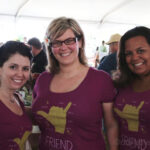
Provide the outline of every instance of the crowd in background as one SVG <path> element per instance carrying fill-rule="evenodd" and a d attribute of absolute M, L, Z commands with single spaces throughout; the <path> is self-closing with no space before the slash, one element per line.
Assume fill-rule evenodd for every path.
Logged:
<path fill-rule="evenodd" d="M 150 86 L 150 29 L 143 26 L 136 27 L 127 31 L 122 35 L 116 33 L 112 34 L 107 42 L 103 41 L 96 49 L 95 61 L 94 66 L 89 66 L 87 58 L 85 54 L 85 38 L 84 33 L 77 21 L 71 18 L 61 17 L 53 20 L 49 25 L 46 31 L 46 37 L 44 43 L 40 41 L 36 36 L 29 39 L 25 38 L 24 42 L 16 41 L 9 41 L 5 43 L 0 43 L 0 110 L 1 114 L 0 127 L 0 149 L 11 150 L 85 150 L 100 150 L 150 150 L 149 122 Z M 39 127 L 39 132 L 34 137 L 33 126 L 36 125 Z"/>

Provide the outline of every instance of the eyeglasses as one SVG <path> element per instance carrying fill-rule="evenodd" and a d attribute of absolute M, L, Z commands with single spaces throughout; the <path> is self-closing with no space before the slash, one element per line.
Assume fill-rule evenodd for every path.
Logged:
<path fill-rule="evenodd" d="M 58 47 L 62 46 L 63 42 L 65 45 L 71 45 L 75 43 L 77 43 L 75 42 L 81 38 L 73 37 L 75 38 L 69 38 L 63 41 L 57 41 L 57 40 L 50 43 L 50 46 L 54 48 L 58 48 Z"/>

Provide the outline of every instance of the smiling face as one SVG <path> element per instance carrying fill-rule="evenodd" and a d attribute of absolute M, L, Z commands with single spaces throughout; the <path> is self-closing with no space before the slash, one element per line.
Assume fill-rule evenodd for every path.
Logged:
<path fill-rule="evenodd" d="M 1 88 L 4 88 L 12 90 L 16 90 L 22 87 L 26 82 L 29 78 L 30 72 L 30 61 L 28 57 L 25 57 L 17 53 L 13 55 L 3 64 L 3 65 L 0 69 L 0 76 L 1 82 L 0 80 L 1 86 L 0 84 Z"/>
<path fill-rule="evenodd" d="M 125 44 L 125 48 L 126 62 L 131 71 L 136 74 L 140 76 L 141 77 L 147 75 L 149 75 L 150 73 L 150 46 L 147 42 L 144 36 L 138 36 L 131 38 L 126 41 Z"/>
<path fill-rule="evenodd" d="M 81 40 L 78 41 L 75 36 L 72 30 L 71 29 L 67 29 L 62 36 L 58 37 L 55 41 L 53 41 L 54 43 L 58 41 L 67 41 L 65 42 L 69 41 L 66 39 L 70 39 L 74 38 L 76 39 L 75 42 L 70 42 L 70 44 L 66 44 L 63 42 L 61 46 L 57 47 L 52 47 L 52 52 L 55 57 L 59 63 L 60 66 L 69 65 L 76 62 L 79 62 L 78 53 L 79 55 L 79 48 L 81 48 Z"/>

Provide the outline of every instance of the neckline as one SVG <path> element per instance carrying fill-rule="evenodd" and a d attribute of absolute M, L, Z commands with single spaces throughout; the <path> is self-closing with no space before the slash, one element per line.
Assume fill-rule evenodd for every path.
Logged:
<path fill-rule="evenodd" d="M 50 80 L 48 85 L 48 89 L 49 93 L 53 94 L 56 95 L 54 94 L 61 95 L 63 94 L 64 95 L 73 93 L 77 91 L 83 86 L 87 79 L 92 69 L 93 68 L 89 67 L 86 75 L 82 82 L 78 85 L 78 87 L 73 90 L 66 92 L 54 92 L 50 90 L 50 86 L 53 76 L 53 74 Z"/>
<path fill-rule="evenodd" d="M 22 117 L 24 115 L 24 111 L 21 106 L 21 104 L 18 99 L 18 102 L 20 105 L 21 110 L 22 108 L 22 114 L 18 114 L 9 109 L 9 107 L 8 107 L 0 100 L 1 105 L 3 105 L 9 113 L 10 113 L 18 117 Z M 18 105 L 18 107 L 19 107 L 19 106 Z"/>
<path fill-rule="evenodd" d="M 140 94 L 145 94 L 150 92 L 150 90 L 146 90 L 141 92 L 134 91 L 133 87 L 132 86 L 131 84 L 129 87 L 129 90 L 133 92 L 133 93 Z"/>

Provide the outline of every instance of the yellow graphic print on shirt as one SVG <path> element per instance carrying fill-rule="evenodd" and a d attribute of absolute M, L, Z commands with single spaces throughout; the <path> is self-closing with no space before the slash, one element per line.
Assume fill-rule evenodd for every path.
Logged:
<path fill-rule="evenodd" d="M 64 134 L 65 129 L 66 125 L 66 116 L 67 112 L 72 104 L 70 101 L 64 109 L 60 107 L 52 106 L 49 111 L 50 112 L 46 113 L 43 111 L 39 111 L 36 113 L 42 116 L 52 124 L 55 128 L 55 132 L 59 133 Z"/>
<path fill-rule="evenodd" d="M 15 138 L 14 141 L 15 142 L 18 144 L 20 150 L 24 150 L 25 143 L 27 139 L 31 132 L 30 131 L 26 131 L 20 140 L 20 138 Z"/>
<path fill-rule="evenodd" d="M 127 121 L 128 125 L 128 130 L 131 131 L 138 132 L 139 124 L 139 112 L 142 107 L 144 103 L 144 101 L 140 101 L 142 102 L 139 104 L 140 105 L 136 107 L 131 105 L 126 104 L 123 109 L 123 111 L 118 110 L 120 109 L 114 108 L 114 110 L 119 116 Z"/>

